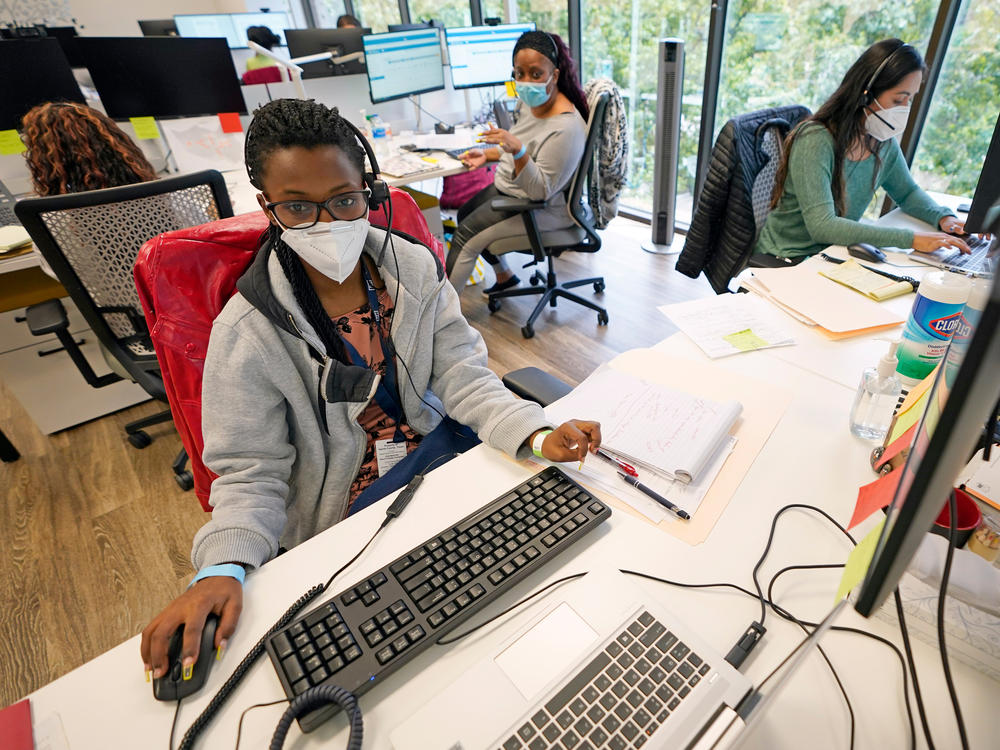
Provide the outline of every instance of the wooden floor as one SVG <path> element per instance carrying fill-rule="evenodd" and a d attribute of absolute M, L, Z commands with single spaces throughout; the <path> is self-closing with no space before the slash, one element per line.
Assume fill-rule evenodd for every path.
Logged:
<path fill-rule="evenodd" d="M 207 519 L 192 493 L 179 491 L 168 467 L 181 444 L 169 423 L 150 429 L 154 444 L 139 452 L 123 439 L 123 424 L 160 409 L 150 402 L 52 436 L 43 436 L 0 382 L 0 425 L 22 454 L 20 461 L 0 465 L 0 700 L 3 707 L 136 634 L 174 596 L 181 592 L 192 574 L 189 557 L 192 535 Z M 536 365 L 574 384 L 619 352 L 653 344 L 676 330 L 655 306 L 711 294 L 707 281 L 688 279 L 672 270 L 676 256 L 647 255 L 638 245 L 649 235 L 648 227 L 618 218 L 605 233 L 604 247 L 597 254 L 566 254 L 556 262 L 560 280 L 603 275 L 608 286 L 602 295 L 594 295 L 589 286 L 577 291 L 607 307 L 611 322 L 598 327 L 596 313 L 563 301 L 543 313 L 530 340 L 522 338 L 520 328 L 532 308 L 531 298 L 505 301 L 500 311 L 490 316 L 478 287 L 466 289 L 462 307 L 470 322 L 482 332 L 490 352 L 490 366 L 499 374 L 528 365 Z M 137 650 L 135 664 L 137 677 L 142 667 Z"/>

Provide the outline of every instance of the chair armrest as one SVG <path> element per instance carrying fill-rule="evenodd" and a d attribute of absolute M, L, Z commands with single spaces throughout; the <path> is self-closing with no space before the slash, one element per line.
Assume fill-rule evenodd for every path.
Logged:
<path fill-rule="evenodd" d="M 508 373 L 501 379 L 505 386 L 514 393 L 522 398 L 535 401 L 541 405 L 546 406 L 568 394 L 573 389 L 570 385 L 550 374 L 535 367 L 525 367 Z"/>
<path fill-rule="evenodd" d="M 495 198 L 490 201 L 490 207 L 494 210 L 521 213 L 544 208 L 548 206 L 548 201 L 534 201 L 527 199 L 512 197 L 504 197 L 500 198 Z"/>
<path fill-rule="evenodd" d="M 51 299 L 31 306 L 26 309 L 26 322 L 31 333 L 36 336 L 59 332 L 68 328 L 68 318 L 64 307 L 59 299 Z"/>

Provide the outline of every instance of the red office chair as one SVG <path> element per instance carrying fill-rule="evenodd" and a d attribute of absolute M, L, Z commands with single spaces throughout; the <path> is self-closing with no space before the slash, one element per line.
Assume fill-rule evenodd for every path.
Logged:
<path fill-rule="evenodd" d="M 280 66 L 275 65 L 247 71 L 242 74 L 241 78 L 243 85 L 274 83 L 281 82 L 288 79 L 284 75 Z"/>
<path fill-rule="evenodd" d="M 267 225 L 266 217 L 260 211 L 158 235 L 144 244 L 134 265 L 134 278 L 162 375 L 164 388 L 174 421 L 190 460 L 195 492 L 204 509 L 210 512 L 209 493 L 214 476 L 202 462 L 201 387 L 204 364 L 212 323 L 236 289 L 236 282 L 255 256 L 261 235 Z M 430 247 L 443 265 L 444 251 L 441 242 L 430 233 L 423 215 L 411 196 L 392 187 L 393 229 Z M 373 225 L 386 226 L 384 209 L 371 212 L 370 220 Z"/>

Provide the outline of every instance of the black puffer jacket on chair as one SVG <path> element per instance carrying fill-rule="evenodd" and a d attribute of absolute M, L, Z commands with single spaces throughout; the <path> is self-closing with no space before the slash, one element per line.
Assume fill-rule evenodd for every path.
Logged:
<path fill-rule="evenodd" d="M 754 246 L 759 229 L 755 220 L 753 194 L 757 175 L 771 159 L 761 144 L 764 134 L 769 128 L 776 128 L 780 134 L 779 142 L 802 119 L 811 113 L 805 106 L 793 105 L 753 112 L 729 120 L 721 130 L 712 151 L 705 183 L 698 201 L 685 244 L 676 264 L 677 271 L 696 279 L 703 270 L 716 293 L 726 292 L 729 281 L 745 267 Z M 758 201 L 770 199 L 771 189 L 760 181 L 756 186 Z M 773 188 L 773 170 L 769 184 Z"/>

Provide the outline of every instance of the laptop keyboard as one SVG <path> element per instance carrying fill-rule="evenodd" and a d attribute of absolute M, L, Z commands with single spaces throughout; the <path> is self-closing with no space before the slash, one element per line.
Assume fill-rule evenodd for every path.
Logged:
<path fill-rule="evenodd" d="M 991 245 L 991 241 L 977 235 L 971 235 L 966 238 L 966 242 L 972 253 L 965 254 L 956 249 L 950 252 L 941 254 L 937 256 L 941 262 L 953 267 L 961 269 L 977 270 L 983 265 Z"/>
<path fill-rule="evenodd" d="M 670 716 L 711 669 L 710 665 L 695 653 L 648 611 L 643 611 L 606 644 L 605 648 L 565 684 L 526 721 L 519 722 L 499 744 L 502 750 L 560 748 L 582 750 L 639 748 Z"/>
<path fill-rule="evenodd" d="M 325 602 L 271 637 L 265 645 L 287 696 L 292 699 L 315 685 L 334 684 L 360 695 L 532 573 L 610 516 L 611 510 L 555 467 L 549 467 L 483 508 L 400 557 L 355 586 Z M 330 705 L 300 717 L 299 722 L 304 732 L 313 730 L 338 710 Z"/>

